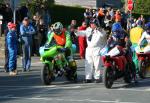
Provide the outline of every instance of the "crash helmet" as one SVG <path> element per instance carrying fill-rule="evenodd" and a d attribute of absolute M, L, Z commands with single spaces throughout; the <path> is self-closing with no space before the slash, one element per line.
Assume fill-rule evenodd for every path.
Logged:
<path fill-rule="evenodd" d="M 61 35 L 62 34 L 63 26 L 61 22 L 57 22 L 53 24 L 53 30 L 56 35 Z"/>
<path fill-rule="evenodd" d="M 150 23 L 149 21 L 146 25 L 145 23 L 145 29 L 148 34 L 150 34 Z"/>
<path fill-rule="evenodd" d="M 114 23 L 112 26 L 112 32 L 118 32 L 122 31 L 122 27 L 120 23 Z"/>

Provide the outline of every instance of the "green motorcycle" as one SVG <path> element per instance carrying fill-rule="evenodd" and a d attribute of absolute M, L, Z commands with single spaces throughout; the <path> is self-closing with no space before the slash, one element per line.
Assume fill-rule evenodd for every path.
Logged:
<path fill-rule="evenodd" d="M 40 49 L 41 61 L 43 62 L 44 66 L 41 70 L 41 77 L 42 83 L 46 85 L 50 85 L 52 81 L 54 81 L 56 77 L 60 77 L 64 75 L 67 79 L 68 80 L 73 82 L 77 82 L 77 67 L 76 62 L 71 56 L 67 58 L 65 52 L 67 51 L 65 50 L 64 50 L 62 46 L 58 46 L 54 45 L 55 46 L 45 47 L 41 47 Z"/>

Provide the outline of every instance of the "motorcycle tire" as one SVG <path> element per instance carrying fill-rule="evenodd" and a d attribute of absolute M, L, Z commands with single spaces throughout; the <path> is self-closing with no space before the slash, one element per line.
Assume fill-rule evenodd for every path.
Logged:
<path fill-rule="evenodd" d="M 41 70 L 41 80 L 44 85 L 50 85 L 53 79 L 53 77 L 52 72 L 51 72 L 48 64 L 45 64 L 43 68 Z"/>
<path fill-rule="evenodd" d="M 143 61 L 139 61 L 139 73 L 138 73 L 140 78 L 143 79 L 147 78 L 146 77 L 146 69 L 144 65 L 144 62 Z"/>
<path fill-rule="evenodd" d="M 68 81 L 78 82 L 77 81 L 77 66 L 75 61 L 72 61 L 72 63 L 69 63 L 69 66 L 66 70 L 66 77 Z M 73 63 L 74 63 L 74 64 L 73 65 Z"/>
<path fill-rule="evenodd" d="M 128 64 L 127 64 L 125 69 L 124 78 L 124 82 L 127 83 L 131 83 L 133 75 L 132 77 L 132 65 Z"/>
<path fill-rule="evenodd" d="M 113 80 L 114 76 L 113 73 L 113 69 L 111 68 L 105 68 L 104 71 L 104 79 L 103 77 L 104 81 L 103 79 L 105 87 L 109 89 L 112 87 L 114 79 Z"/>

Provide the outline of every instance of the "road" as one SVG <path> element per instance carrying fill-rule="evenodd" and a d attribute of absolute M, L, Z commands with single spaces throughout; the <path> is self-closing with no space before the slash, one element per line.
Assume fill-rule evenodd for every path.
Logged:
<path fill-rule="evenodd" d="M 0 103 L 150 103 L 150 79 L 148 78 L 144 80 L 139 79 L 139 83 L 137 84 L 131 83 L 130 85 L 124 84 L 122 80 L 119 80 L 115 82 L 112 89 L 106 89 L 103 84 L 104 83 L 92 83 L 86 84 L 82 82 L 84 78 L 84 62 L 83 60 L 79 60 L 77 61 L 78 65 L 78 76 L 79 82 L 77 83 L 69 83 L 64 77 L 62 78 L 57 78 L 55 82 L 48 86 L 44 86 L 41 82 L 40 77 L 40 69 L 44 66 L 40 63 L 39 58 L 33 58 L 32 61 L 32 71 L 30 72 L 23 73 L 22 74 L 20 66 L 21 68 L 20 61 L 18 64 L 18 68 L 19 72 L 18 76 L 14 77 L 11 77 L 7 75 L 9 74 L 3 72 L 3 69 L 0 69 Z"/>

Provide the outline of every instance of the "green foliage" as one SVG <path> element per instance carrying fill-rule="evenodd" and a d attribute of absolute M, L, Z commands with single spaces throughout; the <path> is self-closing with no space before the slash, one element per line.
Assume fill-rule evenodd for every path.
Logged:
<path fill-rule="evenodd" d="M 150 16 L 150 0 L 135 0 L 135 4 L 134 7 L 135 5 L 134 10 L 133 12 L 135 13 L 144 14 L 149 14 Z"/>

